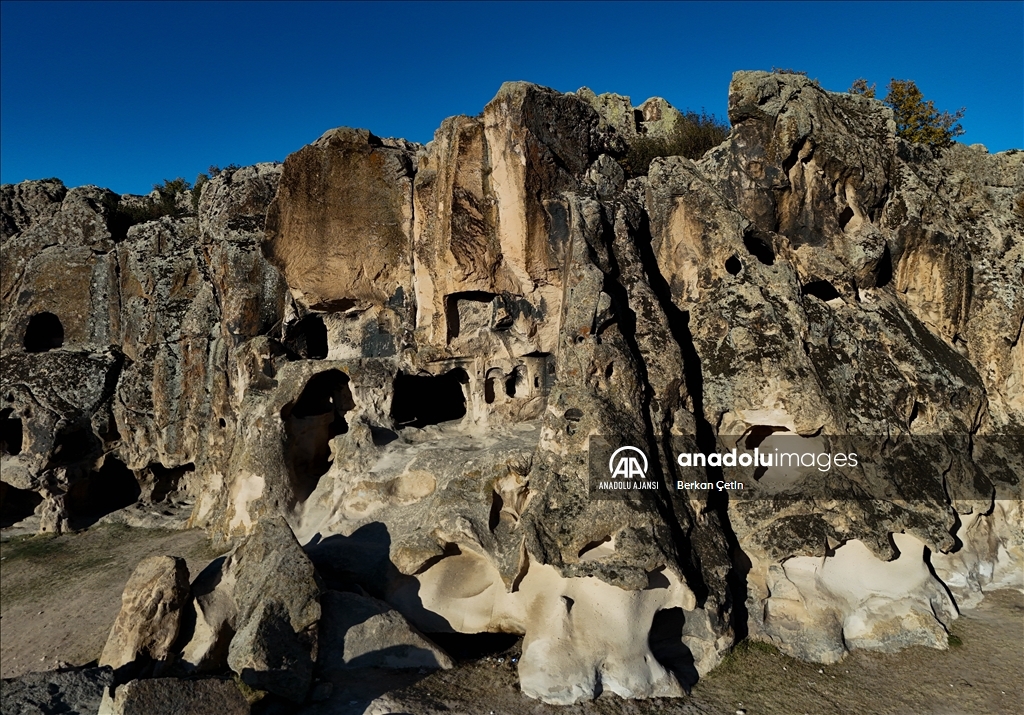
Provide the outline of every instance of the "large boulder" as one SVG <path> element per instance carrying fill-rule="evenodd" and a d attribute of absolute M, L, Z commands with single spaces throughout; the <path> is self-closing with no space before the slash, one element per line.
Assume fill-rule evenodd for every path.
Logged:
<path fill-rule="evenodd" d="M 190 597 L 188 569 L 184 559 L 166 556 L 153 556 L 142 561 L 136 568 L 125 587 L 122 597 L 122 605 L 99 660 L 100 666 L 109 666 L 118 671 L 120 677 L 147 669 L 158 674 L 174 661 L 175 655 L 173 648 L 178 637 L 185 608 Z"/>

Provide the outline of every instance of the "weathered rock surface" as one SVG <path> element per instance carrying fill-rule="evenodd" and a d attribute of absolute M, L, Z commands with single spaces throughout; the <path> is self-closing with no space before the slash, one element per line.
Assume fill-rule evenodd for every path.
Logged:
<path fill-rule="evenodd" d="M 334 129 L 284 162 L 225 172 L 204 185 L 197 213 L 125 227 L 122 198 L 92 187 L 68 190 L 57 182 L 28 182 L 0 190 L 3 237 L 0 325 L 4 484 L 40 496 L 44 528 L 64 530 L 90 508 L 109 511 L 118 500 L 192 505 L 189 523 L 243 544 L 193 583 L 197 624 L 183 659 L 199 670 L 230 666 L 250 684 L 301 700 L 310 684 L 320 591 L 310 558 L 328 589 L 369 593 L 423 632 L 522 634 L 521 685 L 528 695 L 562 704 L 610 690 L 628 698 L 680 694 L 682 680 L 706 674 L 739 637 L 760 638 L 800 658 L 831 663 L 853 648 L 945 647 L 948 622 L 992 588 L 1024 588 L 1024 516 L 1019 479 L 1024 472 L 1024 216 L 1024 152 L 989 155 L 981 146 L 928 149 L 897 138 L 891 112 L 874 99 L 827 92 L 802 75 L 740 72 L 729 88 L 730 137 L 698 160 L 663 157 L 628 182 L 618 162 L 637 138 L 666 136 L 684 116 L 657 97 L 634 108 L 628 98 L 507 83 L 477 117 L 449 117 L 425 147 L 349 129 Z M 675 453 L 768 450 L 788 446 L 861 456 L 854 466 L 754 473 L 730 466 L 701 469 L 700 480 L 747 479 L 744 495 L 673 488 L 685 477 Z M 597 442 L 641 448 L 656 490 L 593 498 L 588 452 Z M 693 674 L 659 662 L 651 645 L 689 661 Z"/>
<path fill-rule="evenodd" d="M 99 660 L 100 666 L 110 666 L 120 673 L 135 673 L 144 668 L 151 668 L 157 675 L 171 663 L 175 655 L 173 648 L 179 634 L 183 613 L 190 596 L 188 569 L 184 559 L 164 556 L 153 556 L 142 561 L 130 577 L 122 595 L 122 605 Z"/>
<path fill-rule="evenodd" d="M 213 678 L 187 680 L 168 678 L 156 678 L 143 680 L 133 680 L 117 687 L 114 696 L 106 701 L 99 711 L 100 715 L 249 715 L 250 705 L 232 681 Z"/>
<path fill-rule="evenodd" d="M 114 671 L 108 667 L 100 667 L 33 673 L 18 678 L 6 679 L 0 683 L 0 710 L 6 715 L 37 715 L 41 713 L 60 713 L 64 715 L 94 715 L 99 709 L 104 693 L 114 682 Z"/>

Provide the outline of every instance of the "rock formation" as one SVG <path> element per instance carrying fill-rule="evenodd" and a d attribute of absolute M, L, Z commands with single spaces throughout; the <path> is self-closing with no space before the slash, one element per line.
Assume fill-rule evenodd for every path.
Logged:
<path fill-rule="evenodd" d="M 477 117 L 449 117 L 426 146 L 338 128 L 277 164 L 224 172 L 203 186 L 196 213 L 127 226 L 125 208 L 136 200 L 90 186 L 69 190 L 53 179 L 2 188 L 2 461 L 5 504 L 35 504 L 43 530 L 73 529 L 77 519 L 134 503 L 183 507 L 183 519 L 241 547 L 192 586 L 197 625 L 182 660 L 197 670 L 229 666 L 250 685 L 296 700 L 305 698 L 320 651 L 335 665 L 394 663 L 373 650 L 407 647 L 408 662 L 450 663 L 431 633 L 510 633 L 524 636 L 519 671 L 523 692 L 551 703 L 569 703 L 607 690 L 628 698 L 676 694 L 713 668 L 739 637 L 768 641 L 797 658 L 833 663 L 851 648 L 945 647 L 948 622 L 994 587 L 1023 588 L 1024 377 L 1024 154 L 957 145 L 934 150 L 898 139 L 890 110 L 874 99 L 828 92 L 803 76 L 740 71 L 729 86 L 730 137 L 699 159 L 655 158 L 646 176 L 627 179 L 618 161 L 633 142 L 666 134 L 681 116 L 662 99 L 633 108 L 628 98 L 507 83 Z M 681 488 L 675 452 L 768 448 L 787 439 L 862 456 L 861 464 L 784 479 L 759 473 L 746 497 Z M 596 440 L 641 448 L 660 489 L 593 499 L 588 447 Z M 327 605 L 356 598 L 368 617 L 354 624 L 322 617 L 318 597 Z M 272 593 L 274 569 L 284 569 L 293 594 Z M 315 639 L 342 630 L 344 646 Z M 708 466 L 709 482 L 730 473 Z"/>

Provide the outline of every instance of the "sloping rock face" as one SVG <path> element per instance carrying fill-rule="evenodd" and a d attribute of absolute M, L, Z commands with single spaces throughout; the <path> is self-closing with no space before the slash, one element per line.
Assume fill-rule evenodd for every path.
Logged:
<path fill-rule="evenodd" d="M 695 162 L 677 156 L 654 160 L 647 175 L 626 181 L 618 161 L 633 142 L 665 135 L 682 117 L 662 99 L 634 108 L 628 98 L 507 83 L 479 116 L 447 118 L 426 147 L 348 129 L 332 130 L 279 166 L 261 165 L 218 176 L 203 188 L 196 215 L 122 228 L 117 207 L 127 200 L 91 187 L 69 191 L 55 181 L 2 187 L 4 483 L 42 494 L 47 528 L 67 528 L 88 491 L 127 471 L 144 501 L 176 499 L 192 507 L 189 522 L 227 539 L 241 538 L 274 518 L 286 519 L 329 590 L 363 593 L 391 605 L 421 633 L 522 633 L 521 684 L 527 694 L 565 704 L 608 690 L 628 698 L 680 694 L 688 672 L 705 675 L 740 636 L 770 641 L 797 657 L 831 663 L 852 648 L 946 647 L 946 624 L 990 588 L 1023 587 L 1024 523 L 1020 490 L 1024 420 L 1024 220 L 1015 209 L 1024 190 L 1024 154 L 955 145 L 942 151 L 903 143 L 881 102 L 823 90 L 805 77 L 743 71 L 729 87 L 730 138 Z M 782 448 L 794 442 L 817 451 L 859 454 L 858 464 L 785 472 L 747 470 L 748 494 L 686 488 L 677 453 Z M 595 498 L 588 448 L 598 442 L 641 449 L 656 489 Z M 205 634 L 184 660 L 199 665 L 222 645 L 230 607 L 193 585 Z M 237 626 L 254 643 L 285 615 L 269 611 Z M 711 483 L 745 476 L 721 465 L 698 474 Z M 286 693 L 296 699 L 309 683 L 304 675 Z"/>

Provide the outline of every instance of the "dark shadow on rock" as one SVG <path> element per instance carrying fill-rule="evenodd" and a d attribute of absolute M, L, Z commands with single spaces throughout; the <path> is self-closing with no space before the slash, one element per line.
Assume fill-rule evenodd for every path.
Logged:
<path fill-rule="evenodd" d="M 368 596 L 388 604 L 403 616 L 429 640 L 436 641 L 436 632 L 454 632 L 446 619 L 426 609 L 418 596 L 419 582 L 413 577 L 401 573 L 390 558 L 391 537 L 385 524 L 374 522 L 361 527 L 350 535 L 316 536 L 303 547 L 327 589 Z M 362 714 L 372 701 L 385 694 L 413 684 L 426 677 L 432 671 L 426 668 L 406 669 L 388 669 L 357 666 L 377 661 L 380 657 L 408 655 L 399 649 L 386 648 L 376 652 L 374 658 L 355 658 L 350 667 L 328 669 L 322 659 L 318 657 L 317 680 L 331 683 L 331 695 L 323 701 L 308 704 L 303 712 L 337 715 Z M 254 705 L 253 713 L 272 715 L 294 711 L 283 709 L 284 704 L 272 702 Z M 344 647 L 343 643 L 330 646 L 322 641 L 320 647 L 326 655 L 330 648 Z M 373 615 L 367 613 L 367 618 L 357 619 L 360 623 Z"/>

